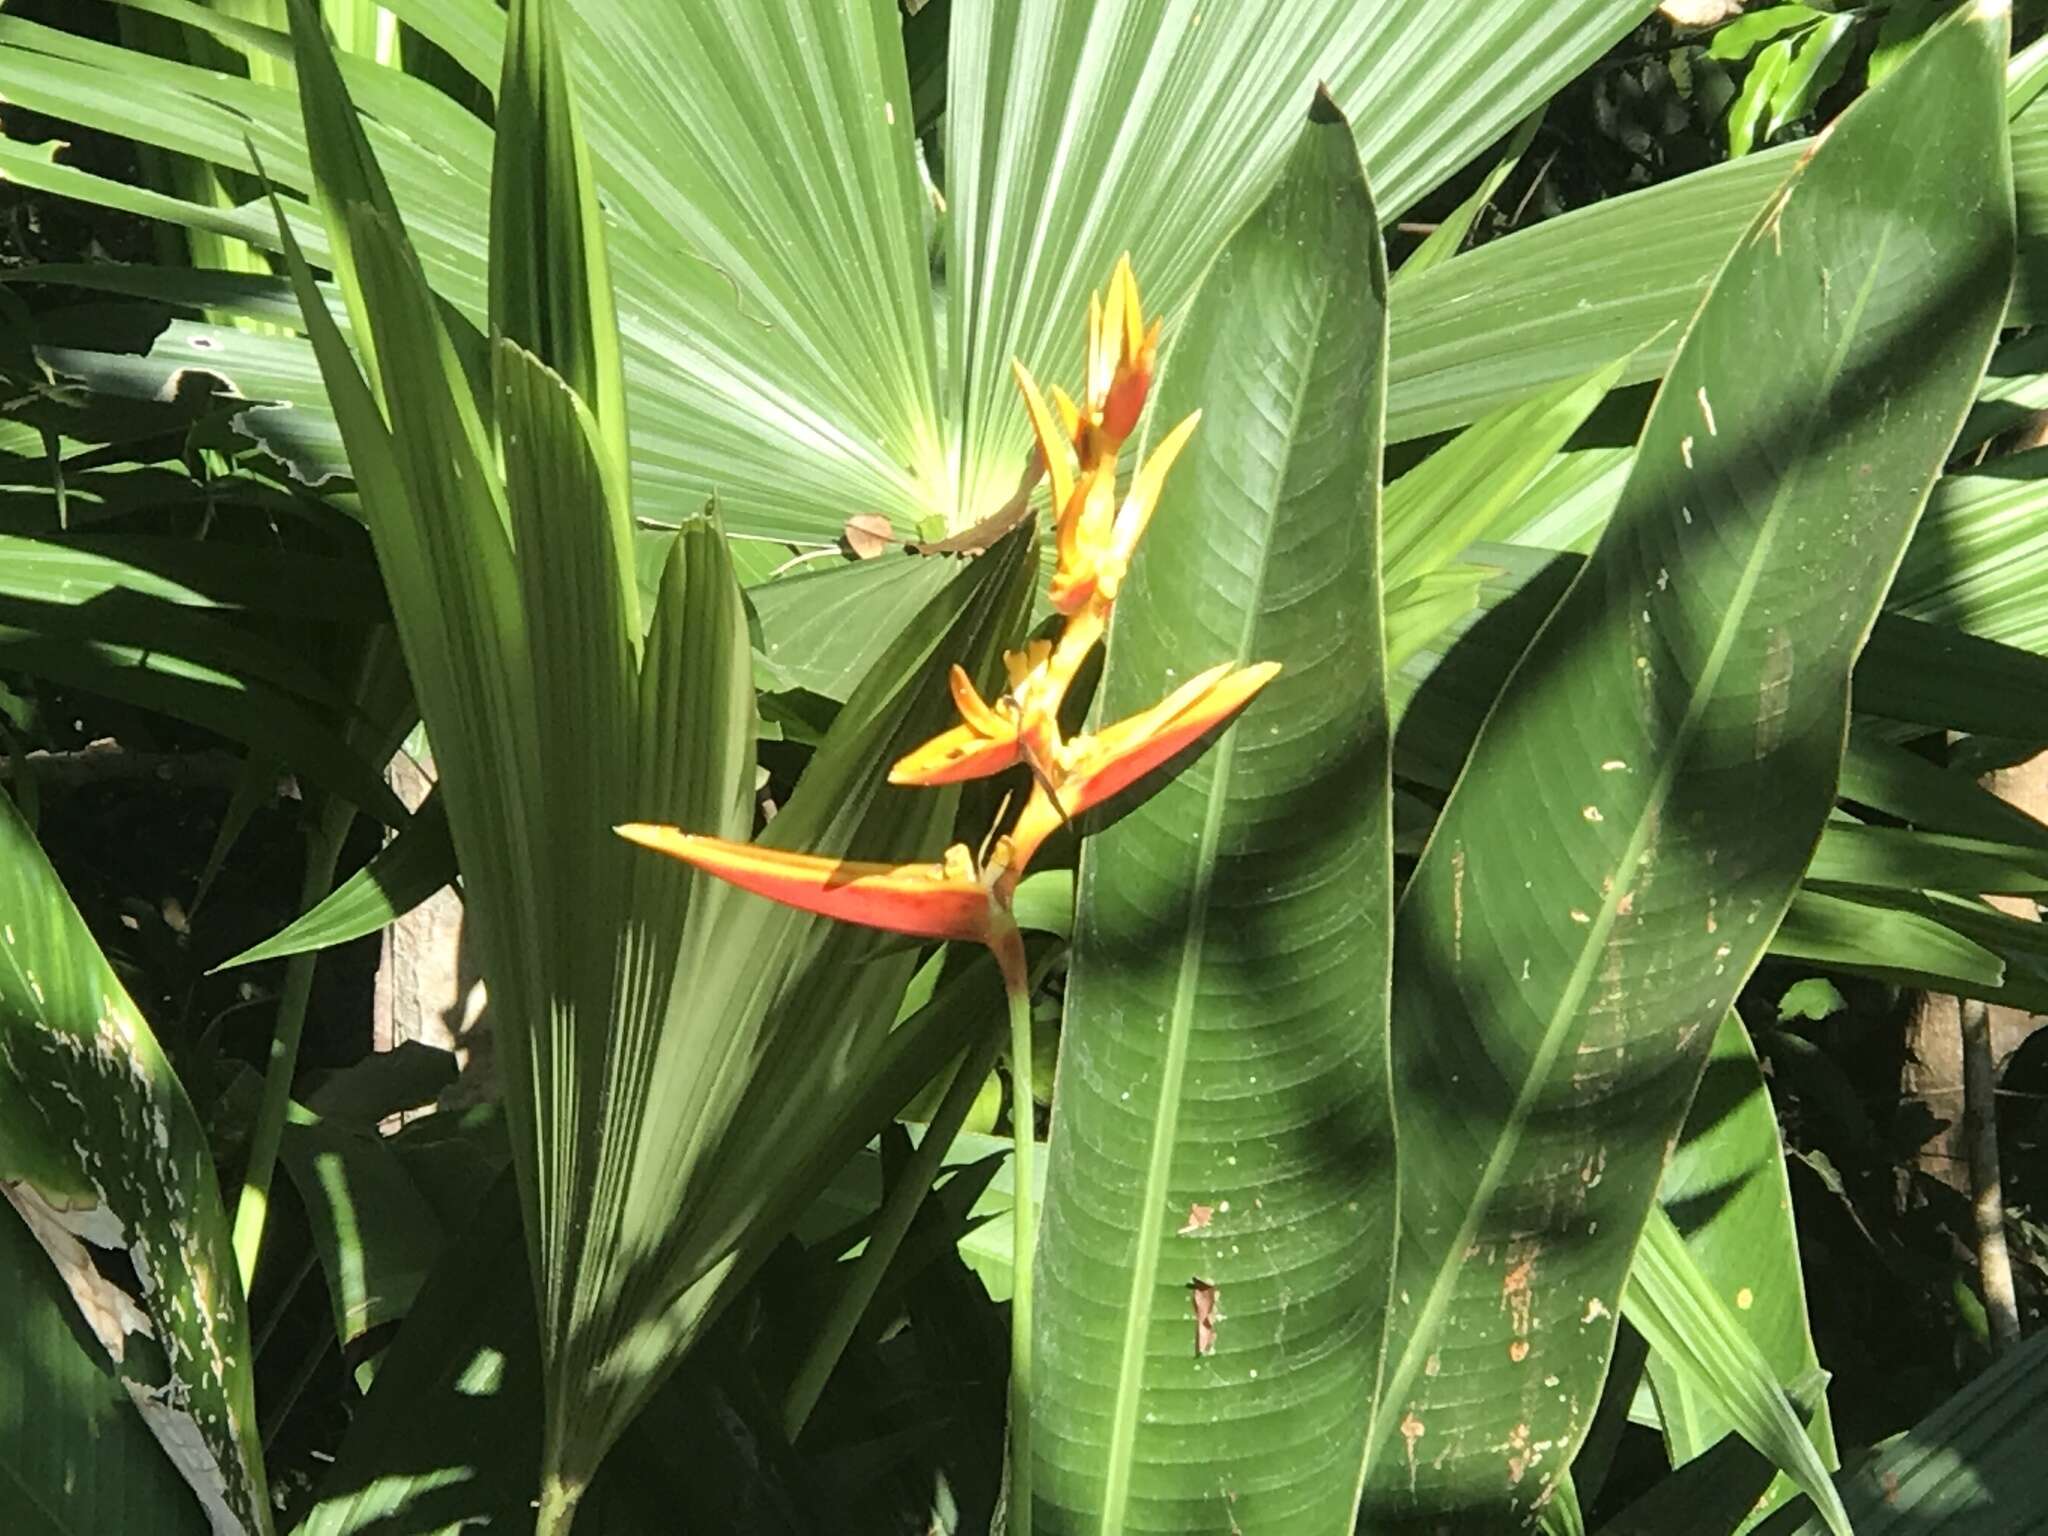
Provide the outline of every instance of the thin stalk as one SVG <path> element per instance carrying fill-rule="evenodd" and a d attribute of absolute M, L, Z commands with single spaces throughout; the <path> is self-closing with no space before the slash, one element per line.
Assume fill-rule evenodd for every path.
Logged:
<path fill-rule="evenodd" d="M 1979 1272 L 1993 1354 L 2002 1354 L 2019 1342 L 2021 1333 L 2014 1278 L 2006 1240 L 1997 1124 L 1995 1111 L 1996 1073 L 1987 1004 L 1977 999 L 1962 999 L 1960 1005 L 1964 1083 L 1964 1122 Z"/>
<path fill-rule="evenodd" d="M 1013 1200 L 1012 1325 L 1010 1396 L 1010 1468 L 1007 1531 L 1010 1536 L 1030 1536 L 1032 1520 L 1032 1308 L 1036 1226 L 1033 1187 L 1035 1143 L 1035 1110 L 1031 1091 L 1032 1045 L 1030 988 L 1008 967 L 1004 968 L 1009 1018 L 1013 1093 L 1012 1114 L 1014 1195 Z"/>
<path fill-rule="evenodd" d="M 936 1178 L 941 1161 L 956 1137 L 1002 1047 L 1003 1035 L 992 1030 L 964 1053 L 924 1135 L 886 1197 L 865 1247 L 831 1308 L 786 1396 L 783 1416 L 786 1437 L 794 1443 L 867 1310 Z"/>
<path fill-rule="evenodd" d="M 233 1246 L 245 1296 L 253 1284 L 267 1220 L 270 1194 L 318 953 L 312 950 L 292 957 L 287 966 L 244 1178 L 235 1213 Z M 341 849 L 356 815 L 353 805 L 330 796 L 310 837 L 298 910 L 306 911 L 329 893 Z"/>

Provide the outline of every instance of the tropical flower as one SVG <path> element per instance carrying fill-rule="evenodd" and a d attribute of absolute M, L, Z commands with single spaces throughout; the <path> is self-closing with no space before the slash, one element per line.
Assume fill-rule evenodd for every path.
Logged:
<path fill-rule="evenodd" d="M 1101 641 L 1121 585 L 1173 465 L 1198 425 L 1199 411 L 1178 424 L 1141 465 L 1120 503 L 1116 495 L 1118 454 L 1137 424 L 1150 388 L 1162 324 L 1145 318 L 1127 256 L 1113 272 L 1108 299 L 1091 299 L 1085 377 L 1079 401 L 1055 388 L 1050 404 L 1021 363 L 1014 369 L 1053 496 L 1057 560 L 1048 595 L 1065 620 L 1058 641 L 1036 640 L 1005 656 L 1008 687 L 986 700 L 961 666 L 952 667 L 948 681 L 961 722 L 897 760 L 889 774 L 895 784 L 938 786 L 993 775 L 1024 764 L 1034 785 L 1014 828 L 979 863 L 963 843 L 934 865 L 865 863 L 742 844 L 647 824 L 621 825 L 619 834 L 777 902 L 828 917 L 918 937 L 979 942 L 994 950 L 1015 1001 L 1025 984 L 1022 945 L 1009 908 L 1015 885 L 1047 836 L 1173 758 L 1240 710 L 1279 669 L 1276 663 L 1212 666 L 1153 707 L 1092 734 L 1065 740 L 1058 719 L 1082 663 Z"/>
<path fill-rule="evenodd" d="M 1010 883 L 1051 833 L 1124 790 L 1195 743 L 1244 707 L 1280 669 L 1279 663 L 1265 662 L 1242 668 L 1220 665 L 1195 676 L 1154 707 L 1064 745 L 1056 771 L 1040 777 L 1011 834 Z"/>
<path fill-rule="evenodd" d="M 996 887 L 1012 859 L 1010 839 L 998 837 L 986 863 L 979 865 L 964 843 L 951 846 L 938 863 L 890 864 L 839 859 L 692 834 L 667 826 L 630 822 L 613 828 L 619 836 L 680 860 L 736 886 L 791 907 L 864 926 L 917 937 L 983 943 L 994 951 L 1007 981 L 1023 979 L 1022 944 L 1005 902 L 997 900 Z"/>

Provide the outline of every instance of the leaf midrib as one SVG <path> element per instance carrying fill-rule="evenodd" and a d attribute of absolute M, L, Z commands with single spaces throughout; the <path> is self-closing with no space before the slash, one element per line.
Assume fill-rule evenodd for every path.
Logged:
<path fill-rule="evenodd" d="M 1216 747 L 1216 763 L 1204 817 L 1186 930 L 1181 944 L 1162 1075 L 1161 1102 L 1148 1159 L 1119 1366 L 1117 1394 L 1112 1412 L 1101 1530 L 1106 1536 L 1122 1534 L 1145 1366 L 1145 1344 L 1150 1325 L 1164 1225 L 1161 1216 L 1169 1182 L 1191 1026 L 1194 987 L 1199 976 L 1217 857 L 1217 842 L 1236 755 L 1237 735 L 1228 728 Z M 1285 497 L 1314 359 L 1321 345 L 1331 292 L 1326 288 L 1317 293 L 1290 402 L 1282 455 L 1273 480 L 1277 506 Z M 1266 519 L 1235 649 L 1235 662 L 1245 664 L 1259 615 L 1273 543 L 1271 518 Z"/>
<path fill-rule="evenodd" d="M 1768 554 L 1776 542 L 1792 476 L 1778 480 L 1761 533 L 1742 574 L 1734 600 L 1723 611 L 1707 663 L 1635 823 L 1612 882 L 1543 1035 L 1542 1040 L 1452 1241 L 1448 1244 L 1404 1349 L 1382 1390 L 1381 1404 L 1392 1404 L 1405 1395 L 1433 1333 L 1447 1307 L 1449 1286 L 1503 1177 L 1532 1111 L 1537 1085 L 1547 1082 L 1563 1045 L 1567 1024 L 1577 1013 L 1630 881 L 1620 875 L 1635 870 L 1684 756 L 1733 645 Z M 1881 268 L 1891 233 L 1881 230 L 1856 299 L 1844 316 L 1841 337 L 1824 375 L 1830 387 L 1838 379 Z M 1815 411 L 1801 428 L 1800 446 L 1808 446 L 1823 413 Z M 1768 207 L 1779 217 L 1799 185 L 1795 180 Z M 1528 651 L 1500 690 L 1500 698 L 1515 684 Z M 1377 1437 L 1367 1456 L 1368 1481 L 1381 1444 Z M 1761 237 L 1761 224 L 1755 224 L 1737 251 Z"/>

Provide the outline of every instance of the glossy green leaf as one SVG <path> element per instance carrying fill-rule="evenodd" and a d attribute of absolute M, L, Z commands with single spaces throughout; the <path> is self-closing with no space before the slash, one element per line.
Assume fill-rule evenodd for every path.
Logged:
<path fill-rule="evenodd" d="M 1501 692 L 1404 893 L 1397 920 L 1393 1037 L 1396 1103 L 1403 1115 L 1402 1236 L 1379 1444 L 1366 1484 L 1375 1530 L 1416 1522 L 1483 1531 L 1536 1504 L 1569 1461 L 1593 1411 L 1632 1250 L 1716 1026 L 1782 918 L 1835 796 L 1852 665 L 1970 399 L 2003 312 L 2011 259 L 2001 73 L 2006 42 L 2004 9 L 1952 23 L 1883 89 L 1863 97 L 1761 211 L 1722 271 L 1670 368 L 1608 530 Z M 1491 1405 L 1514 1398 L 1528 1430 L 1506 1434 Z M 1752 366 L 1767 333 L 1776 366 Z M 1956 220 L 1958 200 L 1984 215 Z"/>
<path fill-rule="evenodd" d="M 1117 606 L 1098 711 L 1106 721 L 1135 712 L 1185 676 L 1219 662 L 1280 661 L 1284 670 L 1202 759 L 1085 844 L 1039 1258 L 1036 1529 L 1049 1532 L 1181 1531 L 1223 1521 L 1272 1532 L 1344 1529 L 1355 1502 L 1380 1354 L 1393 1212 L 1384 1030 L 1391 886 L 1387 723 L 1376 572 L 1386 290 L 1377 219 L 1342 119 L 1318 107 L 1268 199 L 1225 249 L 1172 343 L 1158 408 L 1164 421 L 1202 410 Z M 1195 1310 L 1215 1301 L 1214 1347 L 1200 1343 Z"/>
<path fill-rule="evenodd" d="M 366 865 L 279 932 L 220 963 L 217 971 L 342 944 L 382 929 L 453 881 L 458 871 L 444 807 L 437 793 L 430 795 L 408 821 Z"/>
<path fill-rule="evenodd" d="M 84 1327 L 110 1358 L 123 1387 L 217 1532 L 262 1536 L 272 1528 L 256 1420 L 247 1316 L 205 1131 L 147 1023 L 110 967 L 10 799 L 0 799 L 0 1085 L 0 1190 L 30 1228 L 65 1287 Z M 114 1250 L 133 1266 L 138 1286 L 131 1291 L 98 1270 L 90 1249 Z"/>
<path fill-rule="evenodd" d="M 1708 1292 L 1722 1304 L 1721 1323 L 1732 1320 L 1750 1340 L 1773 1388 L 1790 1386 L 1820 1367 L 1809 1328 L 1805 1288 L 1776 1113 L 1746 1029 L 1732 1010 L 1720 1023 L 1698 1092 L 1660 1184 L 1659 1199 Z M 1676 1467 L 1707 1453 L 1737 1422 L 1691 1374 L 1660 1351 L 1648 1361 L 1668 1453 Z M 1834 1441 L 1825 1396 L 1817 1394 L 1811 1413 L 1800 1415 L 1819 1459 L 1805 1468 L 1835 1466 Z M 1756 1491 L 1756 1512 L 1766 1512 L 1792 1495 L 1793 1483 L 1783 1478 L 1773 1489 Z M 1635 1280 L 1625 1300 L 1633 1305 Z"/>

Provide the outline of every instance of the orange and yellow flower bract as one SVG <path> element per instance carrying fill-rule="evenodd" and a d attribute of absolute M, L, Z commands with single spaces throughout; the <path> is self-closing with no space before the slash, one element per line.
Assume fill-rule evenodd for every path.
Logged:
<path fill-rule="evenodd" d="M 1139 467 L 1120 502 L 1116 494 L 1119 453 L 1138 423 L 1152 383 L 1162 320 L 1146 321 L 1128 256 L 1113 271 L 1106 303 L 1098 294 L 1090 303 L 1084 382 L 1079 401 L 1055 387 L 1050 404 L 1021 362 L 1013 367 L 1051 489 L 1057 557 L 1048 595 L 1065 622 L 1057 642 L 1036 640 L 1005 656 L 1008 687 L 995 700 L 984 699 L 961 666 L 951 668 L 950 686 L 961 723 L 900 758 L 889 771 L 892 783 L 935 787 L 989 776 L 1026 764 L 1034 785 L 1013 829 L 980 866 L 964 844 L 949 849 L 940 863 L 893 865 L 841 860 L 694 835 L 671 827 L 629 823 L 619 834 L 774 901 L 832 918 L 914 936 L 980 942 L 994 951 L 1013 995 L 1025 986 L 1021 941 L 1010 913 L 1010 898 L 1029 861 L 1050 834 L 1162 765 L 1241 710 L 1279 669 L 1278 663 L 1214 666 L 1192 678 L 1152 708 L 1069 742 L 1058 718 L 1080 666 L 1101 640 L 1134 552 L 1162 494 L 1167 473 L 1197 428 L 1199 411 L 1177 424 Z"/>
<path fill-rule="evenodd" d="M 670 826 L 629 822 L 613 828 L 619 836 L 678 859 L 738 887 L 795 908 L 873 928 L 917 937 L 980 942 L 994 950 L 1007 979 L 1023 979 L 1021 942 L 1005 901 L 998 900 L 995 888 L 1010 862 L 1009 839 L 998 839 L 987 865 L 979 869 L 965 844 L 950 846 L 940 862 L 896 865 L 840 859 L 687 833 Z"/>

